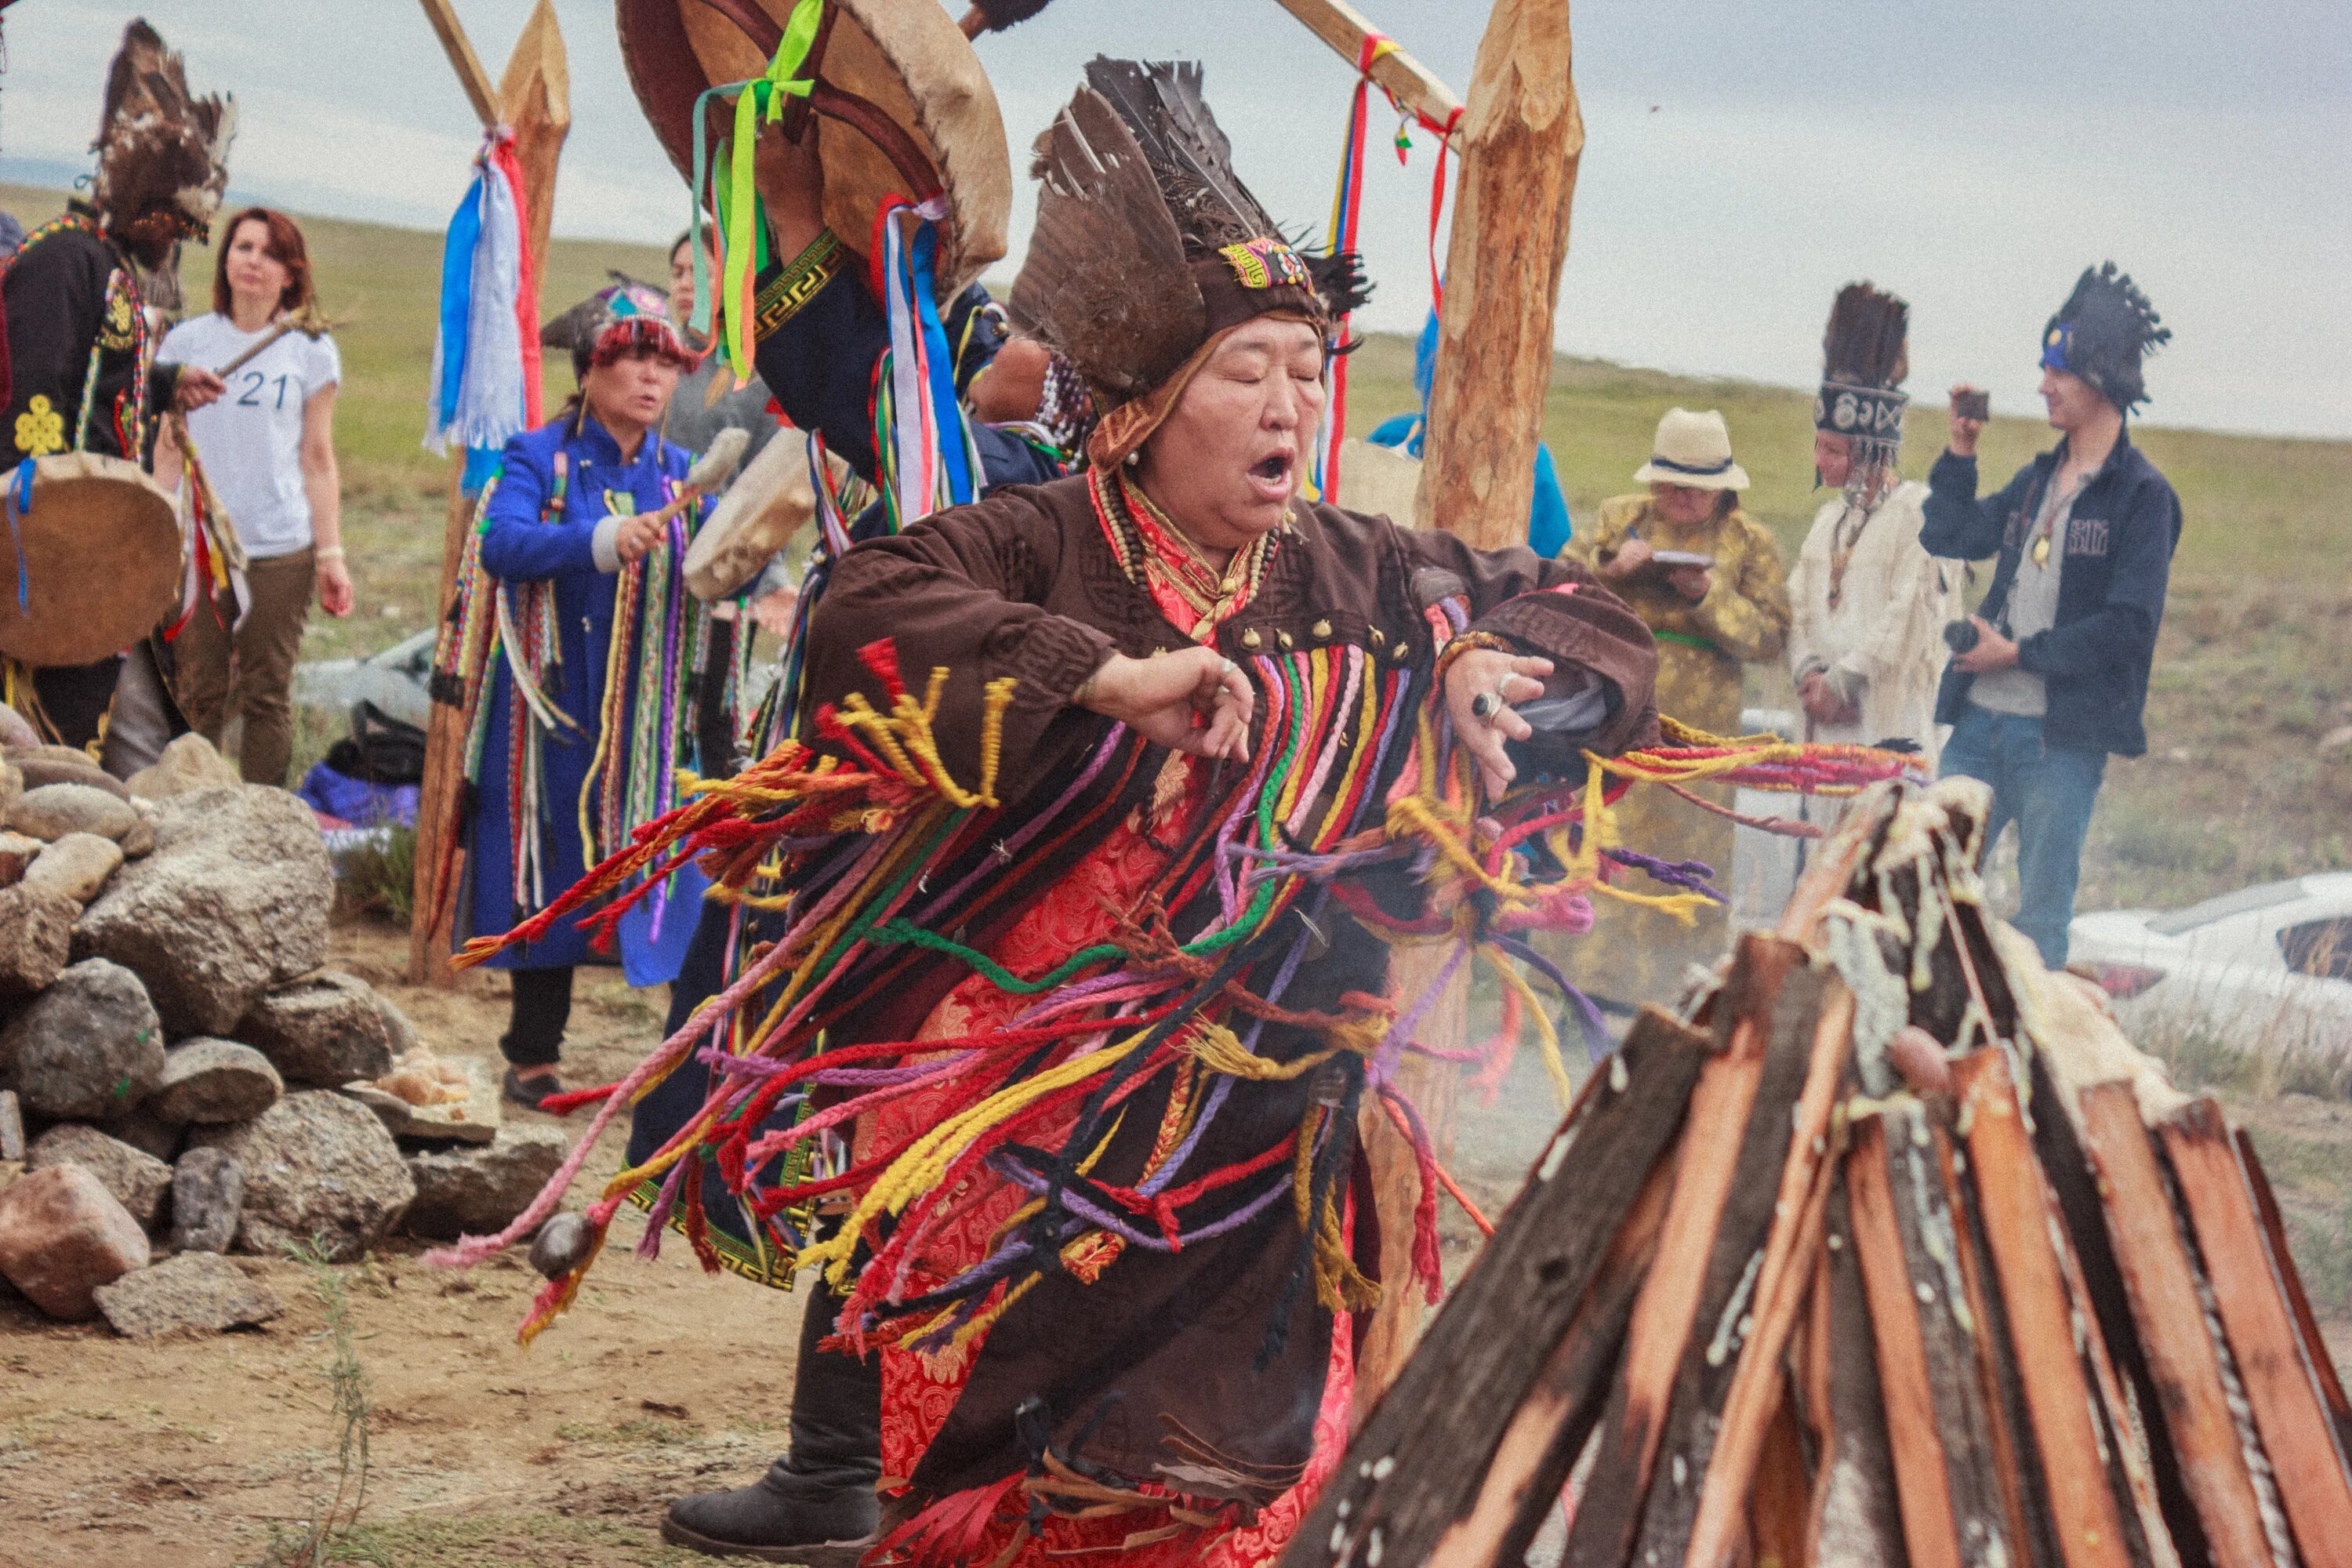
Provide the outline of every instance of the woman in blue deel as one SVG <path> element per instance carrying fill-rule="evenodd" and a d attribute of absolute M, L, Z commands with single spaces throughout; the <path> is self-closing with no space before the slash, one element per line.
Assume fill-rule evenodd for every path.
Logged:
<path fill-rule="evenodd" d="M 681 566 L 699 504 L 680 491 L 692 455 L 662 438 L 659 428 L 680 372 L 694 363 L 653 289 L 623 283 L 551 323 L 548 338 L 571 348 L 581 390 L 551 423 L 512 438 L 480 516 L 478 593 L 493 595 L 495 636 L 471 731 L 466 883 L 459 900 L 458 941 L 509 931 L 544 909 L 642 823 L 675 804 L 674 768 L 693 765 L 695 669 L 708 648 L 708 623 L 684 586 Z M 594 905 L 550 923 L 542 934 L 488 962 L 512 972 L 511 1022 L 499 1045 L 508 1061 L 506 1097 L 532 1107 L 562 1088 L 557 1074 L 576 965 L 614 960 L 593 950 L 582 924 L 596 913 Z M 675 977 L 698 913 L 704 881 L 688 868 L 629 910 L 617 928 L 617 957 L 631 985 L 664 984 Z"/>
<path fill-rule="evenodd" d="M 1556 557 L 1571 537 L 1572 523 L 1548 447 L 1539 443 L 1534 460 L 1534 482 L 1528 544 L 1541 558 Z M 1421 405 L 1419 412 L 1396 416 L 1381 423 L 1367 437 L 1371 444 L 1402 448 L 1413 458 L 1421 458 L 1438 341 L 1438 317 L 1433 310 L 1417 343 L 1414 383 Z"/>

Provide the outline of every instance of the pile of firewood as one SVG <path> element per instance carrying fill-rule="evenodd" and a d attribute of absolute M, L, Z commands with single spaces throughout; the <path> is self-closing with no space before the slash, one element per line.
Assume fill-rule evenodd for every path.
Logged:
<path fill-rule="evenodd" d="M 2198 1564 L 2270 1568 L 2352 1563 L 2352 1416 L 2304 1294 L 2260 1163 L 2213 1100 L 2185 1097 L 2120 1036 L 2088 986 L 2045 972 L 2027 942 L 1985 912 L 1974 864 L 1986 804 L 1981 786 L 1953 780 L 1919 793 L 1885 786 L 1862 798 L 1809 871 L 1775 935 L 1747 937 L 1686 1022 L 1651 1009 L 1585 1089 L 1482 1255 L 1357 1437 L 1283 1565 L 1516 1564 L 1567 1493 L 1566 1568 L 1811 1563 L 2011 1568 Z"/>

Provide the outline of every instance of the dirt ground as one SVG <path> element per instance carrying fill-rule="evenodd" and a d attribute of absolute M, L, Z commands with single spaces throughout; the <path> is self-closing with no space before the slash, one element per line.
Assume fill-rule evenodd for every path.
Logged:
<path fill-rule="evenodd" d="M 634 1565 L 709 1561 L 660 1548 L 654 1529 L 669 1497 L 748 1482 L 782 1446 L 801 1299 L 702 1273 L 681 1241 L 648 1265 L 624 1255 L 641 1235 L 639 1216 L 625 1209 L 606 1257 L 573 1310 L 528 1351 L 513 1338 L 537 1279 L 516 1256 L 460 1276 L 426 1265 L 412 1242 L 343 1273 L 373 1408 L 366 1500 L 346 1559 L 415 1568 L 482 1564 Z M 337 1446 L 322 1308 L 302 1265 L 248 1259 L 287 1301 L 286 1315 L 255 1332 L 133 1344 L 100 1325 L 56 1325 L 16 1299 L 0 1305 L 0 1564 L 9 1568 L 220 1568 L 258 1562 L 334 1485 Z M 396 983 L 405 941 L 380 927 L 338 930 L 333 961 L 387 990 L 437 1049 L 492 1066 L 505 1010 L 503 980 L 469 975 L 454 993 L 415 990 Z M 658 993 L 639 998 L 604 973 L 583 980 L 566 1064 L 574 1082 L 605 1081 L 635 1064 L 659 1027 Z M 590 1185 L 618 1168 L 618 1139 L 590 1168 Z"/>
<path fill-rule="evenodd" d="M 537 1279 L 515 1256 L 460 1276 L 426 1265 L 413 1242 L 341 1271 L 369 1385 L 372 1418 L 364 1505 L 338 1560 L 402 1568 L 472 1568 L 485 1564 L 618 1568 L 709 1561 L 660 1546 L 656 1532 L 663 1504 L 677 1494 L 748 1483 L 782 1447 L 802 1299 L 703 1274 L 679 1241 L 649 1265 L 624 1255 L 642 1233 L 636 1213 L 625 1209 L 607 1255 L 573 1310 L 527 1352 L 512 1339 Z M 328 1376 L 333 1349 L 310 1272 L 291 1259 L 247 1260 L 287 1300 L 287 1315 L 256 1332 L 139 1344 L 99 1326 L 50 1323 L 18 1300 L 0 1303 L 0 1568 L 226 1568 L 262 1562 L 335 1485 L 338 1434 Z M 2352 1206 L 2346 1198 L 2352 1104 L 2288 1096 L 2231 1100 L 2262 1144 L 2340 1363 L 2352 1348 Z M 436 1048 L 495 1068 L 505 982 L 477 973 L 450 992 L 408 988 L 397 980 L 405 940 L 384 927 L 339 927 L 333 960 L 392 994 Z M 1549 1091 L 1530 1050 L 1491 1107 L 1462 1106 L 1456 1170 L 1477 1202 L 1499 1214 L 1557 1119 Z M 659 1027 L 661 993 L 634 994 L 604 972 L 583 975 L 565 1063 L 572 1082 L 609 1081 L 635 1064 Z M 1457 1279 L 1475 1247 L 1448 1205 L 1447 1275 Z M 592 1163 L 583 1193 L 618 1167 L 618 1138 Z"/>

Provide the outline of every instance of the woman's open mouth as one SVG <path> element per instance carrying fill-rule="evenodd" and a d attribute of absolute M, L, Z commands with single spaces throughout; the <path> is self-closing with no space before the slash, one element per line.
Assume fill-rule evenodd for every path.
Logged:
<path fill-rule="evenodd" d="M 1246 470 L 1254 489 L 1269 500 L 1287 500 L 1292 487 L 1292 457 L 1286 453 L 1276 452 L 1268 456 Z"/>

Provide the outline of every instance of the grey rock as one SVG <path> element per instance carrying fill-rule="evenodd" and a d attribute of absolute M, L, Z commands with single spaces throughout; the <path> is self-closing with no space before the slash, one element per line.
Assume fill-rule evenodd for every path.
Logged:
<path fill-rule="evenodd" d="M 204 736 L 191 732 L 181 735 L 165 746 L 156 763 L 131 774 L 125 784 L 131 795 L 158 801 L 183 795 L 215 789 L 242 787 L 241 775 Z"/>
<path fill-rule="evenodd" d="M 175 1252 L 226 1252 L 236 1237 L 243 1205 L 244 1178 L 238 1162 L 222 1147 L 201 1147 L 184 1152 L 173 1167 L 171 1243 Z"/>
<path fill-rule="evenodd" d="M 13 830 L 50 842 L 74 832 L 93 833 L 113 841 L 128 832 L 140 817 L 127 801 L 99 788 L 81 784 L 53 784 L 26 790 L 9 809 L 7 826 Z"/>
<path fill-rule="evenodd" d="M 0 824 L 5 824 L 25 789 L 25 782 L 21 772 L 12 761 L 0 761 Z"/>
<path fill-rule="evenodd" d="M 166 1056 L 156 1014 L 136 973 L 101 957 L 72 964 L 0 1029 L 0 1078 L 11 1081 L 30 1110 L 50 1119 L 102 1121 L 124 1113 L 142 1100 L 161 1076 Z"/>
<path fill-rule="evenodd" d="M 353 975 L 327 969 L 260 995 L 231 1033 L 264 1054 L 289 1081 L 329 1087 L 381 1077 L 392 1069 L 393 1051 L 383 1006 L 372 987 Z"/>
<path fill-rule="evenodd" d="M 13 1090 L 0 1089 L 0 1163 L 23 1163 L 27 1148 L 20 1100 Z"/>
<path fill-rule="evenodd" d="M 0 830 L 0 888 L 16 886 L 44 847 L 42 841 L 22 834 Z M 5 819 L 5 805 L 0 805 L 0 819 Z"/>
<path fill-rule="evenodd" d="M 339 1093 L 321 1090 L 291 1092 L 257 1120 L 226 1127 L 197 1127 L 190 1135 L 195 1148 L 219 1147 L 236 1160 L 244 1175 L 244 1204 L 236 1245 L 243 1252 L 274 1255 L 317 1235 L 323 1237 L 328 1256 L 339 1261 L 355 1258 L 395 1225 L 415 1195 L 415 1184 L 390 1135 L 372 1112 Z"/>
<path fill-rule="evenodd" d="M 77 784 L 101 790 L 127 803 L 131 797 L 126 785 L 79 752 L 58 755 L 66 749 L 44 747 L 41 753 L 12 755 L 7 762 L 20 772 L 26 791 L 57 784 Z"/>
<path fill-rule="evenodd" d="M 248 1278 L 237 1266 L 214 1252 L 185 1252 L 163 1263 L 128 1274 L 93 1292 L 98 1307 L 110 1326 L 128 1338 L 146 1338 L 180 1331 L 216 1332 L 267 1322 L 284 1312 L 283 1301 L 266 1283 Z"/>
<path fill-rule="evenodd" d="M 183 1147 L 184 1125 L 169 1121 L 154 1114 L 149 1104 L 143 1103 L 102 1123 L 102 1130 L 110 1136 L 167 1163 L 175 1159 Z"/>
<path fill-rule="evenodd" d="M 56 893 L 26 889 L 21 886 L 0 887 L 0 1000 L 25 996 L 46 989 L 57 980 L 68 960 L 75 922 L 82 909 L 77 901 Z M 5 1054 L 0 1054 L 0 1076 L 5 1071 Z"/>
<path fill-rule="evenodd" d="M 26 1162 L 29 1173 L 68 1163 L 77 1164 L 91 1173 L 142 1226 L 152 1225 L 160 1215 L 173 1179 L 173 1166 L 129 1144 L 85 1124 L 68 1122 L 51 1127 L 30 1143 Z"/>
<path fill-rule="evenodd" d="M 375 994 L 376 1003 L 383 1020 L 389 1050 L 395 1059 L 421 1045 L 421 1037 L 414 1024 L 392 1000 L 379 992 Z"/>
<path fill-rule="evenodd" d="M 152 854 L 156 845 L 155 828 L 152 817 L 143 812 L 131 828 L 127 830 L 118 844 L 125 859 L 139 859 Z"/>
<path fill-rule="evenodd" d="M 125 864 L 81 919 L 75 934 L 76 954 L 108 957 L 140 973 L 165 1026 L 175 1035 L 226 1036 L 263 990 L 317 968 L 324 960 L 333 879 L 313 816 L 295 795 L 265 785 L 178 795 L 163 802 L 155 822 L 156 846 L 151 856 Z"/>
<path fill-rule="evenodd" d="M 285 1087 L 278 1072 L 260 1051 L 234 1041 L 198 1037 L 168 1049 L 163 1071 L 145 1108 L 168 1123 L 225 1123 L 249 1120 L 263 1113 L 281 1097 Z"/>
<path fill-rule="evenodd" d="M 83 905 L 93 900 L 125 858 L 122 850 L 114 840 L 89 833 L 68 833 L 49 845 L 26 870 L 20 886 L 59 893 Z"/>
<path fill-rule="evenodd" d="M 147 1235 L 94 1173 L 70 1163 L 24 1175 L 0 1191 L 0 1274 L 46 1314 L 68 1321 L 84 1321 L 98 1314 L 94 1290 L 149 1264 L 152 1258 Z"/>
<path fill-rule="evenodd" d="M 560 1165 L 570 1148 L 570 1139 L 561 1128 L 509 1126 L 490 1144 L 434 1151 L 410 1155 L 407 1164 L 416 1184 L 416 1197 L 408 1213 L 406 1227 L 413 1235 L 451 1240 L 462 1234 L 489 1234 L 503 1227 L 526 1208 Z"/>
<path fill-rule="evenodd" d="M 13 750 L 39 744 L 39 734 L 34 726 L 9 704 L 0 702 L 0 746 Z"/>

